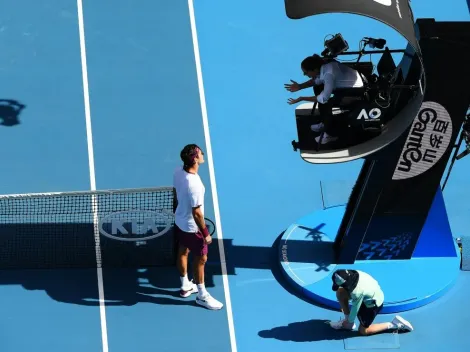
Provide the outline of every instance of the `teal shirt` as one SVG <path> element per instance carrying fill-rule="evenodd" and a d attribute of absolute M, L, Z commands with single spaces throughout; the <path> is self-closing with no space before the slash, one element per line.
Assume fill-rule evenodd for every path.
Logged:
<path fill-rule="evenodd" d="M 359 279 L 356 287 L 350 295 L 350 299 L 352 305 L 349 316 L 349 322 L 352 323 L 354 322 L 357 316 L 358 311 L 362 303 L 367 307 L 371 308 L 375 305 L 379 306 L 383 304 L 384 300 L 384 294 L 379 284 L 373 277 L 366 273 L 358 270 L 359 275 Z"/>

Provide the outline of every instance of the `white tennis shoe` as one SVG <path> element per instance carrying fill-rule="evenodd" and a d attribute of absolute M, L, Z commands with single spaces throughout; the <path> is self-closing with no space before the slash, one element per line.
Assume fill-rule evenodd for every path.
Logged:
<path fill-rule="evenodd" d="M 198 293 L 198 289 L 196 284 L 192 281 L 190 281 L 188 286 L 187 287 L 183 287 L 183 285 L 180 289 L 180 296 L 184 298 L 186 298 L 190 296 L 191 294 Z"/>
<path fill-rule="evenodd" d="M 392 322 L 392 324 L 399 330 L 403 330 L 408 331 L 410 332 L 414 330 L 412 325 L 411 324 L 411 323 L 404 319 L 400 316 L 396 315 Z"/>
<path fill-rule="evenodd" d="M 354 323 L 350 323 L 348 322 L 345 327 L 343 327 L 343 323 L 346 319 L 344 316 L 343 318 L 336 322 L 331 322 L 330 320 L 329 324 L 331 327 L 335 329 L 352 330 L 356 329 L 356 324 Z"/>
<path fill-rule="evenodd" d="M 223 304 L 214 298 L 208 293 L 205 294 L 205 295 L 201 297 L 198 295 L 196 298 L 196 303 L 202 306 L 211 310 L 218 310 L 222 308 Z"/>

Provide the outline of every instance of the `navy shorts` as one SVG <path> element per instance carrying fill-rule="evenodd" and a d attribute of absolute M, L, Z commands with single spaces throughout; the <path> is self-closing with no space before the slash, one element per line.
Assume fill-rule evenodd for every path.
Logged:
<path fill-rule="evenodd" d="M 383 304 L 380 306 L 375 306 L 370 308 L 366 307 L 364 303 L 362 303 L 358 312 L 357 316 L 360 323 L 363 327 L 368 328 L 373 322 L 375 318 L 381 310 L 383 308 Z"/>

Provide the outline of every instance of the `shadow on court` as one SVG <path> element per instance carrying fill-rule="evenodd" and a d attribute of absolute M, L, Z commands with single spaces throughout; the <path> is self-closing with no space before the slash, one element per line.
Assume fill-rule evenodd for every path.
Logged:
<path fill-rule="evenodd" d="M 103 268 L 105 300 L 106 306 L 130 306 L 143 302 L 164 305 L 195 305 L 194 299 L 179 297 L 180 280 L 176 266 L 137 268 L 131 264 L 126 267 L 117 267 L 113 266 Z M 21 285 L 28 290 L 44 290 L 49 297 L 59 302 L 88 306 L 96 306 L 100 305 L 97 281 L 97 270 L 91 266 L 87 268 L 41 269 L 16 269 L 0 271 L 0 285 Z M 285 283 L 279 263 L 279 244 L 282 234 L 280 234 L 271 247 L 238 246 L 233 244 L 233 239 L 223 240 L 226 257 L 227 275 L 236 275 L 239 268 L 248 269 L 269 270 L 283 288 L 300 299 L 308 301 Z M 214 277 L 222 275 L 219 257 L 218 241 L 214 241 L 210 246 L 208 262 L 206 266 L 205 283 L 208 289 L 214 286 Z M 301 261 L 307 258 L 308 247 L 303 240 L 299 245 L 299 257 L 288 259 L 292 261 Z M 20 265 L 21 253 L 17 253 L 13 259 L 9 253 L 1 252 L 3 258 L 0 262 L 4 263 L 14 261 Z M 93 260 L 94 247 L 88 242 L 83 248 L 87 247 L 91 252 L 86 255 L 89 263 Z M 35 262 L 39 263 L 41 256 L 41 247 L 38 243 L 35 252 Z M 188 271 L 189 277 L 193 278 L 192 257 L 190 254 Z M 315 261 L 320 268 L 323 263 L 324 258 L 319 257 Z M 63 247 L 61 243 L 53 250 L 58 251 Z M 53 248 L 42 248 L 45 252 Z M 108 257 L 111 248 L 107 247 Z M 297 245 L 294 240 L 290 245 Z M 28 251 L 33 250 L 28 244 Z M 13 245 L 9 250 L 16 250 Z M 73 246 L 67 250 L 74 251 Z M 65 251 L 61 256 L 67 255 Z M 316 241 L 314 236 L 311 241 Z"/>
<path fill-rule="evenodd" d="M 21 112 L 26 106 L 15 100 L 7 99 L 0 99 L 0 125 L 10 127 L 20 124 L 19 117 Z"/>
<path fill-rule="evenodd" d="M 142 269 L 138 271 L 134 269 L 111 269 L 103 270 L 105 301 L 106 306 L 131 306 L 143 302 L 164 305 L 195 305 L 194 300 L 188 300 L 179 297 L 179 281 L 177 271 L 166 268 L 156 269 Z M 21 285 L 27 290 L 35 291 L 42 290 L 51 298 L 59 302 L 87 306 L 100 306 L 97 281 L 97 271 L 93 269 L 39 269 L 37 270 L 10 270 L 0 271 L 0 285 Z"/>
<path fill-rule="evenodd" d="M 305 342 L 311 342 L 329 340 L 342 340 L 348 338 L 358 336 L 357 332 L 351 331 L 347 331 L 335 330 L 330 327 L 327 320 L 318 320 L 315 319 L 306 321 L 291 323 L 286 326 L 275 327 L 269 330 L 263 330 L 258 333 L 260 337 L 268 339 L 274 339 L 282 341 Z"/>

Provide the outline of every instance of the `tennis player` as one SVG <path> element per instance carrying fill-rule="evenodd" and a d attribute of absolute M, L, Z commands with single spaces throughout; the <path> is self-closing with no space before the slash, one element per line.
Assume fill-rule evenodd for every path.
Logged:
<path fill-rule="evenodd" d="M 330 322 L 331 327 L 335 329 L 343 329 L 352 330 L 356 328 L 355 321 L 357 316 L 360 323 L 359 332 L 362 335 L 370 335 L 389 330 L 394 330 L 413 331 L 412 325 L 400 316 L 396 316 L 391 322 L 373 324 L 374 319 L 383 307 L 384 298 L 384 294 L 376 280 L 371 276 L 365 272 L 353 270 L 336 270 L 332 276 L 333 284 L 332 288 L 336 293 L 341 309 L 344 314 L 344 318 L 337 322 Z M 351 310 L 349 307 L 349 299 L 352 303 Z"/>
<path fill-rule="evenodd" d="M 175 214 L 175 227 L 178 246 L 178 251 L 177 266 L 180 273 L 181 284 L 180 293 L 180 297 L 189 297 L 192 293 L 197 293 L 196 303 L 209 309 L 216 310 L 223 308 L 223 304 L 212 297 L 206 289 L 204 279 L 205 265 L 207 261 L 208 247 L 212 240 L 204 220 L 204 200 L 205 188 L 198 173 L 199 167 L 204 161 L 204 154 L 200 148 L 194 144 L 190 144 L 185 146 L 181 152 L 180 156 L 183 162 L 183 166 L 176 169 L 174 173 L 173 182 L 176 193 L 178 205 Z M 189 281 L 187 272 L 188 256 L 191 251 L 194 256 L 194 278 L 196 282 Z"/>

